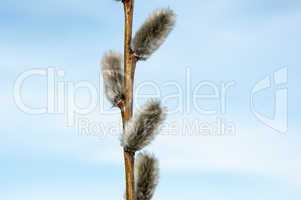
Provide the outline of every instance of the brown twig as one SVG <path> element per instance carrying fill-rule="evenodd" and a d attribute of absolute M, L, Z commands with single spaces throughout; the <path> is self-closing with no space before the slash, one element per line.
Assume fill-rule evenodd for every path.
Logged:
<path fill-rule="evenodd" d="M 137 61 L 131 50 L 132 32 L 133 17 L 134 5 L 134 0 L 123 0 L 125 17 L 125 33 L 124 38 L 125 36 L 124 45 L 124 79 L 125 77 L 124 84 L 124 92 L 125 96 L 122 112 L 123 128 L 125 127 L 125 123 L 132 117 L 133 109 L 133 89 L 134 77 L 136 62 Z M 126 200 L 134 200 L 135 192 L 134 174 L 135 154 L 134 152 L 129 152 L 124 149 L 125 172 L 126 182 Z"/>

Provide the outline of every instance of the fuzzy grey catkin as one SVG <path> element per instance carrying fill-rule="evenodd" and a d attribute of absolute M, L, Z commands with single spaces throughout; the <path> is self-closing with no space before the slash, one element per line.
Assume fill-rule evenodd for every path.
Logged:
<path fill-rule="evenodd" d="M 174 13 L 171 9 L 162 9 L 156 11 L 146 20 L 142 26 L 136 33 L 132 43 L 132 48 L 136 57 L 141 60 L 145 60 L 149 58 L 162 44 L 165 40 L 173 28 L 175 24 L 175 19 L 176 17 Z"/>
<path fill-rule="evenodd" d="M 106 96 L 113 106 L 117 106 L 120 101 L 124 99 L 123 83 L 124 77 L 122 67 L 122 56 L 118 53 L 111 51 L 109 51 L 109 52 L 105 54 L 103 58 L 101 63 L 102 65 L 102 72 L 104 83 L 104 87 Z"/>
<path fill-rule="evenodd" d="M 160 102 L 155 100 L 151 100 L 146 103 L 138 113 L 126 124 L 125 129 L 125 133 L 121 137 L 121 144 L 126 150 L 135 152 L 141 150 L 146 146 L 151 143 L 151 142 L 157 134 L 157 130 L 158 128 L 164 120 L 166 115 L 166 109 L 161 107 Z"/>
<path fill-rule="evenodd" d="M 137 160 L 135 167 L 135 200 L 151 200 L 154 194 L 157 184 L 158 186 L 159 176 L 159 168 L 157 159 L 154 156 L 147 153 L 143 153 L 138 155 Z"/>

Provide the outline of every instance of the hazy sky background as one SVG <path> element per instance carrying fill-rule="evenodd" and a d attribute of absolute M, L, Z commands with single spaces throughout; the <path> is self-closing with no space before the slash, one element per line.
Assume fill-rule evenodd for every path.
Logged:
<path fill-rule="evenodd" d="M 147 150 L 156 154 L 161 164 L 161 181 L 154 199 L 255 200 L 299 200 L 301 196 L 301 158 L 300 111 L 300 45 L 301 2 L 296 0 L 212 0 L 196 1 L 154 0 L 150 1 L 136 0 L 134 30 L 138 28 L 148 15 L 156 8 L 169 7 L 177 13 L 177 26 L 163 46 L 147 61 L 137 64 L 136 87 L 141 95 L 155 96 L 156 90 L 150 84 L 158 86 L 161 98 L 170 111 L 181 110 L 168 116 L 167 124 L 171 124 L 174 129 L 167 134 L 166 129 Z M 123 51 L 123 12 L 122 5 L 112 0 L 90 0 L 86 1 L 72 0 L 19 1 L 15 0 L 2 0 L 0 4 L 0 66 L 1 70 L 0 89 L 1 114 L 0 163 L 0 200 L 41 200 L 122 199 L 124 190 L 122 153 L 119 143 L 120 118 L 117 109 L 112 109 L 103 97 L 102 80 L 99 75 L 99 63 L 102 55 L 109 49 Z M 105 127 L 94 136 L 79 135 L 77 125 L 70 127 L 66 126 L 65 114 L 48 114 L 34 115 L 22 112 L 14 102 L 14 83 L 21 73 L 35 68 L 44 69 L 53 67 L 64 71 L 65 76 L 58 79 L 61 83 L 88 81 L 96 87 L 100 106 L 87 115 L 77 115 L 76 119 L 86 119 L 93 123 L 101 124 Z M 279 133 L 258 120 L 250 108 L 250 98 L 252 89 L 258 82 L 282 68 L 288 70 L 288 132 Z M 220 102 L 215 99 L 209 99 L 197 101 L 198 108 L 193 105 L 193 95 L 198 83 L 206 81 L 219 88 L 222 83 L 235 83 L 227 92 L 226 111 L 208 115 L 201 114 L 197 108 L 217 109 Z M 47 78 L 34 76 L 25 81 L 22 89 L 23 99 L 26 104 L 35 107 L 45 106 L 47 102 Z M 222 136 L 198 134 L 198 129 L 192 129 L 194 122 L 207 122 L 214 124 L 218 118 L 235 125 L 235 135 Z M 277 90 L 273 87 L 255 96 L 256 111 L 271 117 L 275 109 L 274 95 Z M 79 91 L 75 99 L 79 105 L 86 106 L 89 99 L 86 91 Z M 212 94 L 211 88 L 202 88 L 198 94 Z M 138 104 L 144 102 L 145 98 L 138 98 Z M 114 128 L 114 134 L 107 133 L 110 128 Z M 175 88 L 175 84 L 181 87 L 180 92 Z M 174 94 L 174 98 L 166 99 Z"/>

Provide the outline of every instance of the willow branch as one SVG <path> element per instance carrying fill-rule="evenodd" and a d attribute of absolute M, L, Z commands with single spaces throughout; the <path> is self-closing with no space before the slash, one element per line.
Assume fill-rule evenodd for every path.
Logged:
<path fill-rule="evenodd" d="M 124 45 L 124 93 L 125 97 L 124 98 L 124 102 L 122 112 L 122 116 L 124 131 L 125 129 L 125 123 L 132 117 L 133 109 L 133 89 L 134 77 L 136 62 L 137 61 L 131 49 L 132 34 L 133 16 L 134 4 L 134 0 L 123 0 L 125 17 L 125 29 L 124 38 L 125 36 Z M 134 171 L 135 157 L 135 153 L 124 150 L 125 171 L 126 183 L 126 200 L 134 200 L 135 194 Z"/>

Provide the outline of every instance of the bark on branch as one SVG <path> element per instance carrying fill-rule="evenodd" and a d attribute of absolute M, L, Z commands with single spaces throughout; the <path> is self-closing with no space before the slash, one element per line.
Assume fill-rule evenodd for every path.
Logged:
<path fill-rule="evenodd" d="M 124 89 L 125 97 L 122 111 L 123 129 L 125 131 L 125 123 L 132 117 L 133 109 L 133 91 L 134 77 L 136 62 L 137 61 L 131 49 L 132 35 L 133 16 L 134 6 L 134 0 L 123 0 L 125 18 L 124 43 Z M 135 153 L 124 150 L 125 171 L 126 181 L 126 200 L 134 200 L 135 196 L 134 170 L 135 158 Z"/>

